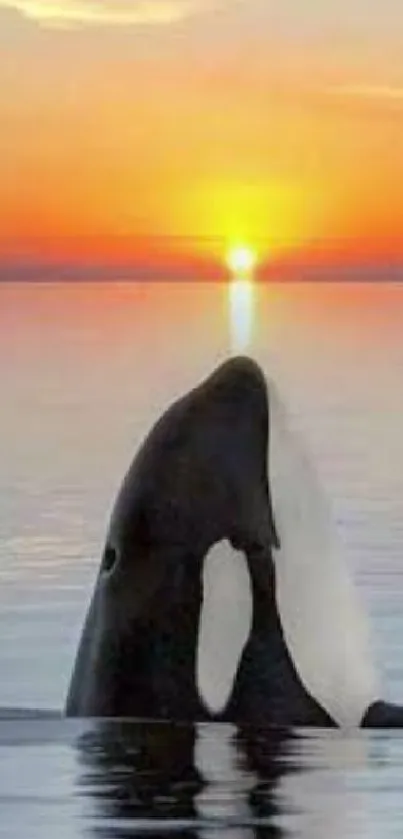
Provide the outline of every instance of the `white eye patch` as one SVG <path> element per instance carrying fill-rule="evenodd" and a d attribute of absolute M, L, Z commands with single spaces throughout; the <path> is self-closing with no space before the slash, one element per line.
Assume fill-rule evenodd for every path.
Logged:
<path fill-rule="evenodd" d="M 244 554 L 233 549 L 228 541 L 223 541 L 213 546 L 205 558 L 203 574 L 203 601 L 200 618 L 196 670 L 197 684 L 201 699 L 211 713 L 217 714 L 223 711 L 230 698 L 243 650 L 251 630 L 253 610 L 251 586 L 248 567 Z"/>

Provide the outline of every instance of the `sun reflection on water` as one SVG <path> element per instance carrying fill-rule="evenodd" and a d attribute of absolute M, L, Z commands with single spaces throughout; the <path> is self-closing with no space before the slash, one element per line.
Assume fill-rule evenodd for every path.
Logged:
<path fill-rule="evenodd" d="M 233 278 L 229 285 L 230 334 L 231 352 L 244 352 L 248 350 L 252 342 L 255 316 L 256 294 L 256 289 L 254 281 L 241 276 Z"/>

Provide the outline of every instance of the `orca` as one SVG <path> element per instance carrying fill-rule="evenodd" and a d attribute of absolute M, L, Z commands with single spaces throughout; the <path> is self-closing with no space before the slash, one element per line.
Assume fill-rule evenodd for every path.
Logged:
<path fill-rule="evenodd" d="M 203 561 L 211 547 L 225 539 L 247 555 L 251 578 L 261 578 L 261 585 L 266 585 L 266 570 L 271 561 L 270 549 L 276 540 L 266 472 L 268 417 L 266 383 L 259 367 L 249 359 L 239 358 L 224 363 L 203 383 L 172 405 L 155 425 L 138 452 L 124 480 L 113 510 L 101 565 L 80 644 L 66 704 L 67 715 L 193 719 L 208 717 L 196 683 L 197 644 L 202 593 Z"/>
<path fill-rule="evenodd" d="M 259 365 L 247 357 L 234 357 L 220 365 L 206 380 L 172 405 L 156 423 L 136 455 L 124 479 L 111 515 L 104 552 L 75 662 L 65 708 L 67 716 L 158 719 L 174 721 L 224 721 L 261 726 L 385 726 L 403 724 L 403 709 L 378 700 L 379 690 L 370 654 L 371 645 L 367 625 L 348 571 L 334 542 L 330 520 L 316 476 L 290 425 L 274 382 L 268 383 Z"/>

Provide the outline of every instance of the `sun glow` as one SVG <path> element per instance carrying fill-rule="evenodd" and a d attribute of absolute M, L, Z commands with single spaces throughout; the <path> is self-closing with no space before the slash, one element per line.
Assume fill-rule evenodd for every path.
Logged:
<path fill-rule="evenodd" d="M 251 248 L 244 245 L 241 245 L 230 248 L 227 258 L 227 262 L 230 269 L 236 277 L 245 276 L 249 276 L 252 274 L 257 262 L 257 253 Z"/>

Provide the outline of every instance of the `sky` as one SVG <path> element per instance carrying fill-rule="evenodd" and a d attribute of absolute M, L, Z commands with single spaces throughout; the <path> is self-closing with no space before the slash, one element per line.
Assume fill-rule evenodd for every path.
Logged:
<path fill-rule="evenodd" d="M 255 248 L 262 263 L 324 262 L 331 265 L 403 264 L 403 7 L 401 0 L 281 0 L 97 0 L 0 0 L 0 271 L 43 270 L 44 263 L 74 264 L 86 270 L 136 264 L 152 273 L 167 265 L 214 271 L 224 263 L 227 248 L 240 243 Z"/>

